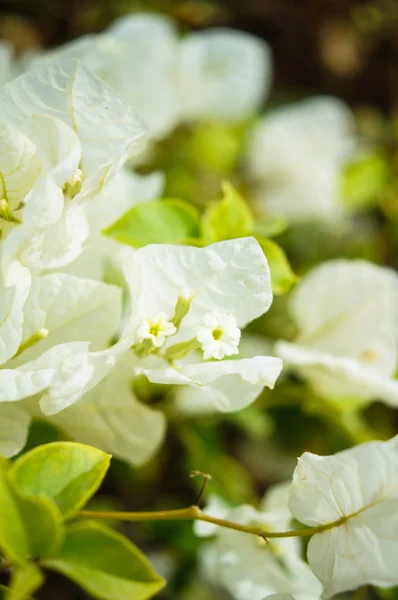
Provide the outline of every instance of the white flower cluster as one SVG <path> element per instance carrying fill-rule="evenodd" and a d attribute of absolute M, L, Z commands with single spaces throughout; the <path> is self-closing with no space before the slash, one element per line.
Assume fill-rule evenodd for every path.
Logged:
<path fill-rule="evenodd" d="M 124 162 L 142 150 L 148 136 L 143 122 L 124 100 L 75 60 L 68 59 L 30 71 L 7 84 L 0 90 L 0 226 L 2 234 L 0 253 L 1 272 L 0 319 L 0 452 L 10 457 L 24 446 L 31 416 L 44 413 L 67 430 L 73 438 L 102 447 L 134 463 L 144 462 L 159 444 L 165 431 L 163 415 L 137 403 L 129 387 L 134 374 L 145 373 L 151 382 L 184 384 L 212 390 L 218 410 L 235 410 L 252 402 L 265 385 L 272 387 L 282 368 L 281 359 L 262 356 L 239 360 L 220 360 L 238 352 L 240 328 L 267 311 L 272 301 L 269 267 L 258 243 L 252 238 L 220 243 L 204 249 L 155 245 L 120 254 L 120 263 L 130 294 L 129 306 L 122 322 L 122 288 L 97 280 L 104 274 L 104 260 L 112 256 L 118 243 L 104 240 L 100 233 L 102 227 L 124 213 L 131 203 L 156 192 L 162 183 L 158 174 L 143 179 L 121 170 Z"/>
<path fill-rule="evenodd" d="M 307 535 L 311 535 L 307 551 L 308 564 L 301 558 L 301 550 L 296 537 L 277 538 L 269 537 L 268 543 L 237 531 L 201 524 L 195 526 L 198 535 L 215 535 L 215 539 L 204 547 L 202 558 L 204 574 L 214 582 L 228 589 L 237 600 L 261 600 L 274 594 L 287 594 L 299 600 L 324 598 L 368 584 L 384 587 L 398 586 L 398 573 L 396 566 L 398 551 L 398 436 L 387 442 L 369 442 L 331 456 L 318 456 L 307 452 L 298 461 L 292 484 L 275 486 L 267 493 L 258 510 L 246 505 L 231 509 L 213 498 L 205 512 L 219 518 L 225 518 L 241 524 L 259 526 L 269 533 L 292 530 L 291 522 L 293 518 L 308 526 Z"/>
<path fill-rule="evenodd" d="M 313 388 L 320 396 L 343 403 L 351 401 L 362 404 L 378 399 L 394 407 L 398 406 L 398 380 L 394 378 L 397 366 L 398 314 L 398 275 L 394 270 L 359 260 L 333 260 L 319 265 L 303 278 L 290 297 L 290 313 L 298 328 L 298 337 L 292 342 L 278 341 L 274 349 L 285 363 L 308 380 Z"/>
<path fill-rule="evenodd" d="M 271 212 L 284 215 L 292 222 L 315 220 L 331 220 L 336 221 L 343 216 L 343 205 L 340 191 L 343 164 L 353 155 L 357 145 L 354 135 L 355 131 L 355 119 L 349 108 L 341 101 L 333 97 L 321 96 L 311 98 L 290 106 L 274 110 L 262 118 L 255 126 L 249 140 L 246 156 L 247 171 L 255 186 L 255 202 L 259 212 Z"/>
<path fill-rule="evenodd" d="M 148 125 L 153 138 L 163 138 L 179 123 L 204 118 L 214 118 L 231 121 L 249 116 L 260 107 L 268 93 L 272 77 L 270 51 L 263 41 L 249 34 L 225 28 L 217 28 L 202 32 L 188 34 L 180 38 L 172 20 L 164 16 L 144 13 L 123 17 L 117 20 L 102 34 L 85 36 L 52 52 L 36 55 L 27 59 L 27 66 L 34 67 L 58 58 L 77 58 L 88 68 L 108 83 L 138 111 Z"/>

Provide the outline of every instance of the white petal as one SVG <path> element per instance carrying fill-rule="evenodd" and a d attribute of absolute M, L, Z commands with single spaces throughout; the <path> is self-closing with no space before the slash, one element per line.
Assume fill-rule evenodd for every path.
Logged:
<path fill-rule="evenodd" d="M 8 458 L 13 456 L 22 450 L 26 443 L 30 424 L 30 416 L 21 408 L 19 406 L 7 404 L 0 404 L 0 455 Z"/>
<path fill-rule="evenodd" d="M 7 285 L 11 285 L 28 280 L 30 270 L 42 271 L 42 270 L 58 268 L 68 264 L 80 255 L 83 249 L 83 245 L 89 233 L 88 224 L 84 212 L 84 206 L 80 204 L 75 204 L 71 202 L 66 205 L 60 219 L 52 226 L 45 229 L 37 229 L 34 223 L 23 223 L 12 230 L 4 241 L 2 261 L 2 268 Z"/>
<path fill-rule="evenodd" d="M 312 98 L 274 111 L 262 119 L 253 131 L 248 148 L 247 161 L 247 166 L 253 177 L 262 180 L 284 174 L 286 179 L 292 173 L 299 172 L 298 167 L 309 166 L 312 160 L 325 161 L 331 164 L 339 164 L 351 154 L 354 147 L 353 133 L 355 129 L 355 119 L 349 108 L 337 98 L 324 96 Z"/>
<path fill-rule="evenodd" d="M 51 420 L 65 429 L 74 440 L 100 448 L 129 463 L 138 466 L 148 461 L 159 447 L 164 438 L 166 422 L 162 413 L 138 402 L 131 391 L 131 369 L 129 364 L 130 356 L 126 355 L 118 363 L 110 375 L 102 382 L 72 406 L 52 417 Z"/>
<path fill-rule="evenodd" d="M 379 373 L 354 359 L 336 356 L 305 348 L 296 344 L 284 342 L 278 342 L 275 347 L 275 351 L 282 359 L 286 365 L 290 365 L 297 370 L 309 381 L 316 392 L 323 397 L 337 400 L 354 399 L 366 401 L 379 399 L 394 407 L 398 406 L 398 381 L 392 378 Z"/>
<path fill-rule="evenodd" d="M 36 147 L 34 143 L 24 134 L 9 127 L 4 123 L 0 123 L 0 199 L 6 199 L 11 210 L 14 211 L 30 191 L 41 171 L 41 166 Z"/>
<path fill-rule="evenodd" d="M 299 284 L 291 296 L 290 311 L 300 331 L 298 343 L 339 356 L 344 355 L 367 362 L 366 355 L 375 354 L 369 361 L 369 366 L 388 376 L 394 373 L 397 361 L 398 313 L 398 276 L 393 270 L 364 261 L 335 260 L 327 262 L 312 270 Z"/>
<path fill-rule="evenodd" d="M 391 442 L 369 442 L 329 457 L 320 457 L 306 452 L 300 459 L 293 478 L 289 507 L 295 517 L 306 524 L 314 526 L 335 521 L 343 517 L 348 519 L 341 525 L 312 537 L 308 549 L 309 564 L 325 586 L 327 598 L 336 593 L 371 583 L 383 586 L 397 585 L 398 577 L 395 564 L 398 550 L 398 456 L 395 439 Z"/>
<path fill-rule="evenodd" d="M 213 582 L 223 586 L 238 600 L 261 600 L 274 593 L 292 594 L 296 598 L 303 600 L 316 600 L 322 594 L 322 587 L 307 565 L 300 557 L 300 549 L 296 540 L 272 540 L 267 544 L 260 544 L 256 536 L 245 535 L 233 530 L 219 528 L 217 532 L 217 538 L 215 543 L 211 545 L 212 557 L 212 563 L 207 574 Z M 254 509 L 253 507 L 244 505 L 228 511 L 224 518 L 243 524 L 263 523 L 265 527 L 269 526 L 266 519 L 271 516 Z"/>
<path fill-rule="evenodd" d="M 154 383 L 181 384 L 188 383 L 202 386 L 204 394 L 208 394 L 207 404 L 210 400 L 218 411 L 227 412 L 239 410 L 253 402 L 265 386 L 272 388 L 282 369 L 282 363 L 279 358 L 267 357 L 254 357 L 249 359 L 235 360 L 227 360 L 186 365 L 182 366 L 177 369 L 170 368 L 146 369 L 141 370 Z M 185 390 L 185 397 L 189 398 L 189 391 Z"/>
<path fill-rule="evenodd" d="M 35 277 L 24 310 L 23 340 L 27 340 L 44 327 L 49 333 L 48 337 L 30 350 L 23 354 L 24 359 L 33 357 L 32 352 L 36 355 L 57 344 L 72 341 L 86 341 L 91 342 L 91 350 L 102 349 L 110 340 L 117 330 L 121 317 L 121 291 L 119 287 L 60 273 Z"/>
<path fill-rule="evenodd" d="M 104 65 L 100 75 L 137 110 L 149 127 L 152 138 L 164 137 L 175 125 L 179 116 L 175 82 L 175 66 L 178 44 L 177 32 L 172 20 L 160 15 L 138 14 L 123 17 L 115 21 L 97 41 L 104 56 Z"/>
<path fill-rule="evenodd" d="M 268 93 L 272 74 L 270 50 L 263 41 L 249 34 L 228 29 L 215 29 L 194 33 L 186 36 L 180 44 L 179 77 L 182 111 L 185 118 L 215 118 L 228 120 L 241 119 L 249 115 L 259 107 Z"/>
<path fill-rule="evenodd" d="M 41 167 L 41 173 L 32 190 L 23 214 L 24 218 L 36 223 L 40 228 L 46 228 L 56 223 L 61 217 L 64 205 L 63 187 L 75 173 L 79 166 L 81 155 L 81 147 L 77 136 L 72 128 L 59 119 L 44 115 L 34 115 L 31 120 L 31 128 L 30 137 L 35 143 Z"/>
<path fill-rule="evenodd" d="M 22 341 L 23 319 L 23 308 L 29 292 L 29 283 L 17 286 L 5 288 L 1 283 L 1 276 L 0 279 L 0 366 L 8 360 L 16 353 Z"/>
<path fill-rule="evenodd" d="M 29 135 L 31 129 L 30 115 L 45 114 L 60 118 L 74 130 L 80 141 L 82 149 L 82 167 L 85 177 L 82 192 L 87 191 L 98 190 L 109 176 L 118 170 L 128 158 L 140 152 L 146 142 L 147 134 L 145 126 L 135 111 L 110 88 L 75 60 L 58 61 L 53 65 L 28 72 L 4 86 L 0 93 L 0 110 L 4 119 Z"/>

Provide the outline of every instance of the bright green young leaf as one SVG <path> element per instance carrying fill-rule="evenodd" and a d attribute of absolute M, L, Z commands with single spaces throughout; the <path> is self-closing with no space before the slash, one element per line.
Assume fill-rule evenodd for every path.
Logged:
<path fill-rule="evenodd" d="M 6 461 L 0 459 L 0 548 L 6 557 L 17 564 L 25 564 L 26 558 L 30 551 L 29 543 L 26 530 L 16 501 L 7 480 Z"/>
<path fill-rule="evenodd" d="M 254 222 L 252 234 L 255 236 L 259 236 L 267 238 L 272 237 L 279 235 L 285 231 L 288 226 L 288 222 L 286 218 L 282 216 L 276 215 L 271 215 L 263 220 L 257 220 Z"/>
<path fill-rule="evenodd" d="M 95 448 L 72 442 L 55 442 L 35 448 L 19 458 L 10 469 L 9 474 L 11 480 L 17 490 L 24 495 L 32 497 L 45 496 L 56 503 L 64 518 L 69 516 L 84 505 L 99 487 L 108 469 L 110 460 L 109 455 Z"/>
<path fill-rule="evenodd" d="M 16 490 L 14 485 L 14 495 L 29 539 L 30 551 L 32 556 L 41 558 L 53 555 L 58 550 L 62 543 L 64 536 L 63 516 L 54 502 L 45 496 L 35 497 L 30 497 L 23 495 Z"/>
<path fill-rule="evenodd" d="M 164 199 L 144 202 L 135 206 L 112 225 L 104 230 L 104 234 L 122 243 L 137 247 L 141 247 L 153 243 L 183 243 L 188 238 L 199 238 L 199 214 L 193 206 L 183 200 L 173 199 Z"/>
<path fill-rule="evenodd" d="M 201 225 L 202 235 L 207 244 L 225 240 L 243 237 L 250 235 L 253 227 L 253 218 L 250 209 L 238 192 L 227 182 L 222 183 L 223 196 L 222 200 L 210 204 L 203 215 Z"/>
<path fill-rule="evenodd" d="M 42 572 L 38 566 L 32 562 L 30 562 L 15 569 L 12 575 L 9 589 L 5 593 L 5 600 L 26 600 L 39 588 L 40 588 L 44 581 L 44 577 Z"/>
<path fill-rule="evenodd" d="M 386 184 L 388 177 L 388 166 L 385 160 L 379 154 L 374 154 L 360 159 L 347 165 L 343 174 L 342 187 L 342 196 L 347 206 L 352 209 L 358 209 L 369 208 L 376 204 L 380 193 Z"/>
<path fill-rule="evenodd" d="M 164 580 L 156 574 L 145 556 L 126 538 L 103 524 L 91 521 L 86 521 L 73 524 L 68 529 L 64 544 L 56 558 L 48 559 L 42 561 L 43 566 L 61 573 L 74 581 L 95 598 L 102 600 L 146 600 L 154 596 L 164 585 Z"/>
<path fill-rule="evenodd" d="M 298 278 L 294 273 L 282 248 L 274 242 L 270 240 L 262 238 L 257 238 L 263 250 L 268 262 L 270 268 L 272 288 L 275 295 L 281 295 L 287 293 L 293 285 L 297 282 Z"/>

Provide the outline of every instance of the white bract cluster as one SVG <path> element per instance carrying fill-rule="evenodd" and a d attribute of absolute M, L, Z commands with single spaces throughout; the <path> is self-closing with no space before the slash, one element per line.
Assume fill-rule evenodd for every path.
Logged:
<path fill-rule="evenodd" d="M 270 539 L 268 543 L 264 540 L 236 531 L 199 522 L 194 526 L 198 536 L 215 536 L 214 540 L 204 545 L 201 552 L 201 562 L 204 575 L 212 582 L 227 589 L 238 600 L 261 600 L 275 593 L 293 594 L 297 600 L 318 600 L 323 592 L 322 586 L 302 557 L 302 549 L 299 539 L 292 538 Z M 266 531 L 285 531 L 291 528 L 292 516 L 287 506 L 289 497 L 290 483 L 271 486 L 262 500 L 258 509 L 248 505 L 231 508 L 222 503 L 217 497 L 211 498 L 204 512 L 213 516 L 230 520 L 236 523 L 263 527 Z"/>
<path fill-rule="evenodd" d="M 293 517 L 314 530 L 302 530 L 311 536 L 307 551 L 309 566 L 300 558 L 301 554 L 296 537 L 277 538 L 269 537 L 268 544 L 241 532 L 206 524 L 195 525 L 197 535 L 215 535 L 215 540 L 202 549 L 202 561 L 205 574 L 213 581 L 228 589 L 237 600 L 261 600 L 274 594 L 291 594 L 295 599 L 327 597 L 368 584 L 384 587 L 398 586 L 398 573 L 396 566 L 398 551 L 398 437 L 386 442 L 369 442 L 331 456 L 322 457 L 306 452 L 298 461 L 291 486 L 276 486 L 266 495 L 258 511 L 248 505 L 228 510 L 220 501 L 211 501 L 205 512 L 217 518 L 224 518 L 242 524 L 262 527 L 267 532 L 287 532 Z"/>
<path fill-rule="evenodd" d="M 316 267 L 304 277 L 291 295 L 290 304 L 291 315 L 298 329 L 298 335 L 294 342 L 279 341 L 275 347 L 276 353 L 290 366 L 308 380 L 316 392 L 324 397 L 344 402 L 352 400 L 365 402 L 378 399 L 392 406 L 398 406 L 398 382 L 394 377 L 397 365 L 398 317 L 398 275 L 391 269 L 374 265 L 366 261 L 333 260 Z"/>
<path fill-rule="evenodd" d="M 1 453 L 10 457 L 24 446 L 31 417 L 44 414 L 63 427 L 73 438 L 99 446 L 136 464 L 146 460 L 162 440 L 165 424 L 162 414 L 138 403 L 131 392 L 132 377 L 143 372 L 153 382 L 189 385 L 212 390 L 218 410 L 235 410 L 253 401 L 265 385 L 272 387 L 281 370 L 281 359 L 262 356 L 235 361 L 222 359 L 237 353 L 241 328 L 268 309 L 272 300 L 269 268 L 259 244 L 252 238 L 221 243 L 204 249 L 153 245 L 134 252 L 126 248 L 122 253 L 118 244 L 101 236 L 101 229 L 115 220 L 135 202 L 157 196 L 163 183 L 160 173 L 142 178 L 121 169 L 125 161 L 142 151 L 148 134 L 143 122 L 124 100 L 75 60 L 67 59 L 26 73 L 0 89 L 1 128 L 0 181 L 0 224 L 2 235 L 0 250 L 0 393 Z M 131 296 L 123 312 L 122 288 L 102 282 L 107 262 L 118 257 Z"/>
<path fill-rule="evenodd" d="M 323 220 L 338 219 L 343 213 L 340 191 L 343 165 L 353 154 L 356 144 L 354 136 L 355 128 L 354 116 L 346 105 L 336 98 L 324 96 L 311 98 L 294 105 L 275 110 L 262 118 L 255 126 L 250 137 L 246 154 L 246 165 L 248 174 L 255 186 L 254 201 L 259 212 L 273 212 L 284 215 L 292 221 L 303 221 L 315 219 Z"/>
<path fill-rule="evenodd" d="M 189 34 L 180 39 L 173 22 L 166 17 L 144 13 L 123 17 L 116 21 L 102 34 L 85 36 L 53 52 L 36 55 L 27 59 L 27 66 L 33 66 L 62 57 L 75 57 L 108 83 L 136 109 L 149 126 L 152 138 L 162 138 L 181 122 L 204 118 L 214 118 L 233 121 L 250 115 L 259 108 L 269 90 L 271 79 L 271 61 L 269 49 L 263 41 L 249 34 L 223 28 Z"/>

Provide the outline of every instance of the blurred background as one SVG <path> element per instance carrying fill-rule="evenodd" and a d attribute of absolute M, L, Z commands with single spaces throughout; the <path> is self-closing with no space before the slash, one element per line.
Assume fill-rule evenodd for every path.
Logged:
<path fill-rule="evenodd" d="M 398 102 L 398 3 L 394 0 L 299 0 L 245 0 L 226 0 L 215 2 L 159 0 L 138 2 L 133 0 L 0 0 L 0 37 L 9 39 L 18 50 L 58 45 L 85 33 L 103 30 L 116 18 L 126 13 L 153 10 L 170 15 L 178 21 L 182 29 L 205 28 L 216 25 L 230 26 L 253 33 L 265 39 L 273 48 L 276 86 L 274 92 L 287 90 L 294 94 L 317 92 L 336 94 L 348 102 L 375 106 L 385 111 L 391 111 Z"/>
<path fill-rule="evenodd" d="M 322 260 L 338 256 L 365 257 L 383 265 L 398 266 L 398 195 L 397 191 L 398 87 L 398 2 L 394 0 L 227 0 L 216 2 L 158 0 L 142 2 L 128 0 L 0 0 L 0 38 L 10 41 L 18 55 L 30 50 L 54 47 L 87 33 L 102 31 L 118 17 L 132 12 L 155 11 L 171 16 L 183 32 L 218 26 L 227 26 L 252 33 L 266 40 L 273 50 L 274 82 L 267 106 L 276 106 L 312 95 L 331 94 L 344 100 L 354 110 L 360 132 L 374 143 L 389 174 L 370 201 L 370 211 L 358 220 L 357 237 L 350 229 L 349 239 L 324 233 L 321 225 L 310 230 L 297 227 L 282 236 L 281 243 L 297 273 L 301 273 Z M 194 501 L 200 482 L 189 478 L 192 468 L 210 472 L 213 478 L 210 489 L 232 504 L 257 501 L 270 484 L 290 477 L 298 455 L 307 449 L 321 454 L 331 453 L 374 436 L 388 437 L 397 431 L 396 412 L 380 404 L 371 405 L 358 420 L 356 413 L 341 413 L 332 406 L 328 407 L 293 377 L 280 384 L 276 392 L 265 391 L 254 405 L 236 414 L 189 419 L 174 412 L 157 388 L 139 379 L 133 384 L 138 398 L 164 409 L 168 415 L 169 427 L 167 441 L 156 458 L 143 468 L 135 469 L 116 459 L 99 497 L 91 507 L 138 510 L 165 509 L 188 505 Z M 198 549 L 200 542 L 193 534 L 191 523 L 177 522 L 121 526 L 150 557 L 154 564 L 169 579 L 169 585 L 158 597 L 163 600 L 223 600 L 228 597 L 202 580 L 198 570 Z M 269 338 L 292 338 L 294 331 L 286 316 L 286 296 L 276 299 L 271 312 L 253 326 L 253 331 Z M 45 587 L 37 595 L 38 600 L 77 600 L 84 597 L 71 583 L 51 574 Z M 59 431 L 37 420 L 31 431 L 27 448 L 63 437 Z M 372 597 L 374 592 L 366 589 L 360 598 Z M 178 131 L 170 143 L 178 145 Z M 161 160 L 155 166 L 165 168 Z M 382 597 L 393 598 L 390 592 Z M 307 247 L 308 234 L 312 243 Z"/>

